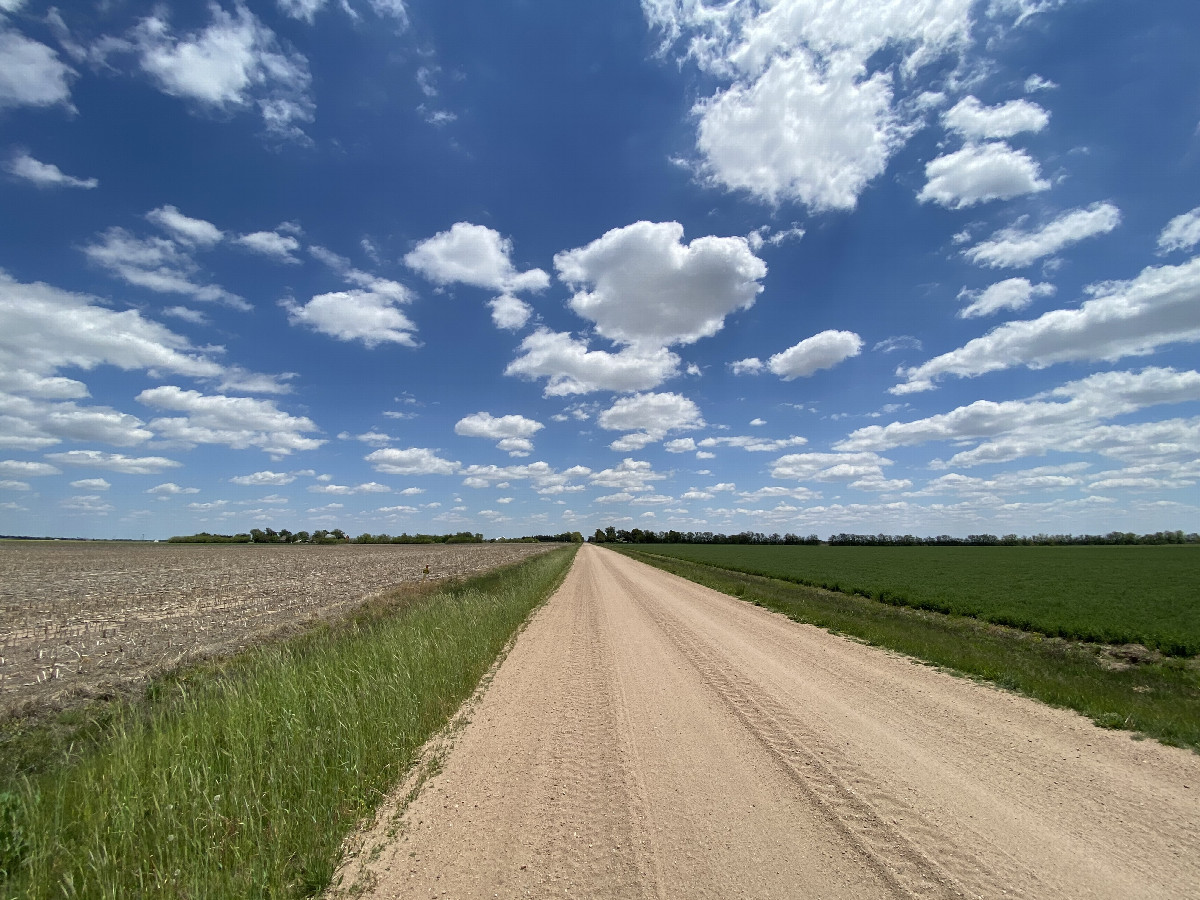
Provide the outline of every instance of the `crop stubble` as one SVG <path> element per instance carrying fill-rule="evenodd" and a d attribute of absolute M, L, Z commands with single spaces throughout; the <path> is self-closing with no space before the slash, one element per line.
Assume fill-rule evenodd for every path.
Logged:
<path fill-rule="evenodd" d="M 145 682 L 147 678 L 191 660 L 232 652 L 262 638 L 344 612 L 372 596 L 396 585 L 475 574 L 546 551 L 549 545 L 520 544 L 287 546 L 140 544 L 73 542 L 7 542 L 0 544 L 0 716 L 120 693 Z"/>

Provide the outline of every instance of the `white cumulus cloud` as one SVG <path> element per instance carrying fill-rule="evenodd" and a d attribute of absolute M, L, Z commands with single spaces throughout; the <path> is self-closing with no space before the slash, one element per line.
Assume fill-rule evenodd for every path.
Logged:
<path fill-rule="evenodd" d="M 589 349 L 587 341 L 574 339 L 569 333 L 556 333 L 540 327 L 524 339 L 518 348 L 519 355 L 505 368 L 505 374 L 521 376 L 533 379 L 544 377 L 549 379 L 543 393 L 548 397 L 587 393 L 603 390 L 624 392 L 652 389 L 677 373 L 680 361 L 678 356 L 662 347 L 650 350 L 628 347 L 616 352 Z"/>
<path fill-rule="evenodd" d="M 163 92 L 215 108 L 243 107 L 257 104 L 268 132 L 280 137 L 300 137 L 299 125 L 313 120 L 313 103 L 308 94 L 311 82 L 306 57 L 282 46 L 276 35 L 245 7 L 239 4 L 232 15 L 216 4 L 209 6 L 212 22 L 207 28 L 182 37 L 173 34 L 163 12 L 155 13 L 142 20 L 131 36 L 143 70 L 152 77 Z"/>
<path fill-rule="evenodd" d="M 922 202 L 933 202 L 950 209 L 960 209 L 993 200 L 1004 199 L 1047 190 L 1051 182 L 1040 177 L 1039 167 L 1027 153 L 1012 148 L 1001 141 L 979 144 L 969 144 L 958 151 L 941 156 L 929 162 L 925 168 L 927 182 L 917 198 Z"/>
<path fill-rule="evenodd" d="M 555 254 L 554 262 L 560 278 L 577 291 L 568 303 L 576 313 L 594 323 L 599 334 L 611 340 L 631 345 L 663 346 L 691 343 L 719 332 L 728 314 L 751 307 L 762 289 L 759 280 L 766 276 L 766 264 L 754 255 L 744 237 L 700 237 L 684 245 L 683 226 L 676 222 L 654 223 L 643 221 L 612 230 L 586 246 Z"/>
<path fill-rule="evenodd" d="M 449 229 L 419 243 L 404 258 L 405 264 L 437 284 L 462 283 L 509 293 L 526 290 L 539 291 L 549 286 L 549 276 L 539 268 L 518 273 L 511 260 L 513 242 L 491 228 L 466 222 L 457 222 Z"/>
<path fill-rule="evenodd" d="M 478 437 L 497 441 L 499 449 L 503 450 L 515 457 L 529 456 L 533 448 L 531 437 L 544 428 L 544 424 L 520 415 L 507 415 L 496 417 L 486 412 L 479 412 L 459 420 L 454 427 L 455 433 L 463 436 Z"/>
<path fill-rule="evenodd" d="M 365 459 L 373 465 L 376 470 L 385 474 L 400 475 L 429 475 L 434 474 L 445 475 L 454 474 L 461 469 L 461 462 L 447 460 L 437 456 L 437 451 L 426 448 L 410 448 L 406 449 L 384 448 L 368 454 Z"/>
<path fill-rule="evenodd" d="M 809 376 L 822 369 L 830 368 L 847 359 L 859 355 L 863 342 L 857 334 L 848 331 L 826 330 L 802 341 L 790 348 L 770 357 L 766 367 L 786 381 Z"/>
<path fill-rule="evenodd" d="M 417 327 L 397 306 L 410 301 L 410 292 L 395 282 L 381 282 L 376 290 L 355 288 L 314 296 L 307 304 L 299 305 L 292 301 L 283 301 L 281 305 L 287 310 L 290 323 L 302 325 L 342 341 L 360 341 L 368 347 L 374 347 L 382 343 L 396 343 L 414 348 L 417 344 L 414 335 Z"/>
<path fill-rule="evenodd" d="M 1049 121 L 1049 115 L 1041 106 L 1026 100 L 1019 99 L 986 108 L 975 96 L 967 96 L 943 115 L 942 120 L 945 127 L 961 134 L 969 140 L 988 138 L 1005 138 L 1024 132 L 1038 132 L 1045 128 Z"/>
<path fill-rule="evenodd" d="M 301 261 L 293 255 L 300 247 L 300 243 L 294 236 L 273 231 L 261 231 L 242 235 L 235 240 L 237 244 L 256 253 L 272 258 L 276 261 L 291 264 L 297 264 Z"/>

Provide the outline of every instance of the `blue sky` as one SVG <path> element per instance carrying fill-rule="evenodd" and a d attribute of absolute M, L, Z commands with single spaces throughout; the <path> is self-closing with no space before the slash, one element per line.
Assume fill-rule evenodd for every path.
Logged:
<path fill-rule="evenodd" d="M 267 527 L 377 533 L 479 531 L 490 537 L 616 527 L 738 532 L 943 534 L 1200 530 L 1200 53 L 1200 6 L 1188 0 L 1133 4 L 1104 0 L 875 0 L 476 2 L 401 0 L 69 4 L 0 0 L 0 533 L 134 538 Z"/>

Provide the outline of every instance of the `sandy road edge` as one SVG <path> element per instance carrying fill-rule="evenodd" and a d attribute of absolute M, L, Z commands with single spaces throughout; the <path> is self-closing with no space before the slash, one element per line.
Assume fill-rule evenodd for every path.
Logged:
<path fill-rule="evenodd" d="M 360 896 L 372 887 L 377 877 L 368 866 L 386 846 L 400 837 L 403 816 L 431 778 L 438 774 L 447 755 L 452 751 L 461 732 L 470 723 L 472 714 L 482 701 L 501 667 L 524 632 L 560 589 L 576 562 L 578 551 L 576 547 L 576 555 L 557 581 L 514 631 L 474 690 L 442 727 L 435 732 L 418 751 L 415 761 L 407 773 L 376 808 L 369 818 L 364 819 L 343 841 L 338 865 L 328 887 L 318 895 L 323 900 L 344 900 Z"/>

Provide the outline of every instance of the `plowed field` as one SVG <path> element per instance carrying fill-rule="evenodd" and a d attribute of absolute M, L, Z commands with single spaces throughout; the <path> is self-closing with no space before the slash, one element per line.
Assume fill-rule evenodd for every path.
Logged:
<path fill-rule="evenodd" d="M 540 553 L 552 545 L 514 544 L 432 545 L 204 545 L 13 541 L 0 543 L 0 717 L 22 708 L 56 705 L 130 689 L 154 674 L 193 659 L 232 651 L 263 637 L 341 612 L 395 585 L 477 573 Z"/>

